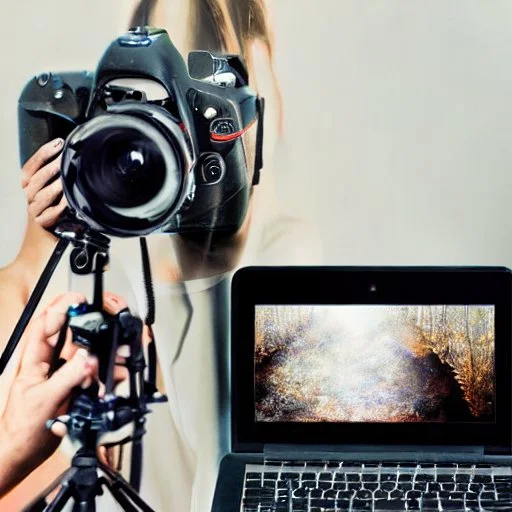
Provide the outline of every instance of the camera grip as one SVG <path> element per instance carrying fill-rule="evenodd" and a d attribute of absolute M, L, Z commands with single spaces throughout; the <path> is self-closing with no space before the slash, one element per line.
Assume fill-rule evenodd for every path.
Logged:
<path fill-rule="evenodd" d="M 44 73 L 30 80 L 25 86 L 20 96 L 18 106 L 18 119 L 19 151 L 21 167 L 45 143 L 55 138 L 60 137 L 65 139 L 78 124 L 83 121 L 92 85 L 92 75 L 86 72 L 69 72 L 65 73 Z"/>
<path fill-rule="evenodd" d="M 18 109 L 19 151 L 20 161 L 20 165 L 23 167 L 27 161 L 42 145 L 51 140 L 49 122 L 48 118 L 27 111 L 20 105 Z"/>

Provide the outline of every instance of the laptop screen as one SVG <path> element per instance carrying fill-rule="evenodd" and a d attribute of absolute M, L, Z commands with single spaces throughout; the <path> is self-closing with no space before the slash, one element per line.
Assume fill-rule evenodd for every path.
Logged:
<path fill-rule="evenodd" d="M 255 387 L 255 419 L 259 422 L 358 422 L 392 423 L 449 422 L 495 422 L 495 309 L 493 305 L 288 305 L 255 305 Z"/>
<path fill-rule="evenodd" d="M 484 446 L 493 451 L 510 450 L 512 445 L 512 378 L 512 272 L 502 268 L 478 267 L 251 267 L 239 270 L 233 278 L 231 306 L 233 450 L 259 450 L 263 444 L 303 444 L 458 445 Z"/>

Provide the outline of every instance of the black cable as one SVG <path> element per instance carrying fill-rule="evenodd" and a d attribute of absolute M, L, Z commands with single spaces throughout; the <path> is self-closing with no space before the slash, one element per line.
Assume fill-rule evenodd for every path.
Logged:
<path fill-rule="evenodd" d="M 154 292 L 148 248 L 146 238 L 140 237 L 140 243 L 143 275 L 147 301 L 147 312 L 145 322 L 145 324 L 149 326 L 153 324 L 155 320 L 155 303 Z"/>
<path fill-rule="evenodd" d="M 155 301 L 149 254 L 146 237 L 140 237 L 140 243 L 143 277 L 147 303 L 147 312 L 145 320 L 145 325 L 149 328 L 151 339 L 148 346 L 148 382 L 154 386 L 156 385 L 156 379 L 157 359 L 156 346 L 152 329 L 152 325 L 155 320 Z M 143 448 L 142 439 L 135 438 L 132 443 L 131 452 L 130 483 L 132 487 L 138 491 L 141 483 L 143 459 Z"/>
<path fill-rule="evenodd" d="M 145 325 L 148 327 L 151 340 L 148 346 L 148 382 L 156 387 L 156 377 L 157 359 L 156 346 L 152 326 L 155 320 L 155 312 L 156 308 L 149 253 L 146 238 L 141 237 L 140 242 L 143 277 L 147 303 L 147 312 L 145 320 Z"/>

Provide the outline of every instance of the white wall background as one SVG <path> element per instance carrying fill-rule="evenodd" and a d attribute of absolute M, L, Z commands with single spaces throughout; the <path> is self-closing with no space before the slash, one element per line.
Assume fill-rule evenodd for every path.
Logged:
<path fill-rule="evenodd" d="M 512 266 L 512 3 L 508 1 L 408 0 L 269 0 L 275 25 L 277 69 L 285 102 L 292 166 L 279 171 L 279 194 L 291 212 L 310 219 L 319 229 L 324 240 L 327 264 L 496 264 Z M 109 41 L 125 28 L 133 0 L 27 0 L 16 2 L 2 1 L 1 89 L 0 98 L 0 152 L 2 159 L 0 182 L 0 266 L 14 258 L 22 236 L 25 219 L 25 202 L 19 184 L 16 114 L 17 98 L 26 79 L 42 71 L 92 69 Z"/>

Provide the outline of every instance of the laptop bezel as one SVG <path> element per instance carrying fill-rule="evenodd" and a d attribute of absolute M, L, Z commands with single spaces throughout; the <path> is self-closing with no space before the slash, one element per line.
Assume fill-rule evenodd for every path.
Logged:
<path fill-rule="evenodd" d="M 510 270 L 503 267 L 248 267 L 238 270 L 232 281 L 231 335 L 232 357 L 232 448 L 234 452 L 261 451 L 264 445 L 272 443 L 301 444 L 354 444 L 399 445 L 403 444 L 423 446 L 435 445 L 484 446 L 489 453 L 510 453 L 512 441 L 511 398 L 511 351 L 512 275 Z M 495 304 L 495 364 L 496 386 L 495 403 L 496 421 L 492 423 L 302 423 L 255 422 L 254 381 L 255 306 L 278 304 L 332 305 L 339 304 L 439 304 L 456 305 Z"/>

